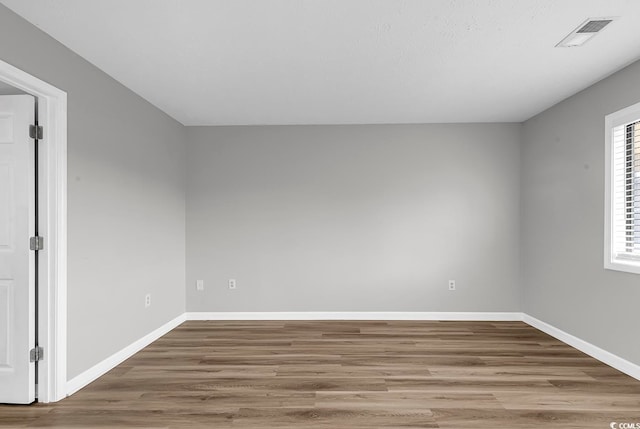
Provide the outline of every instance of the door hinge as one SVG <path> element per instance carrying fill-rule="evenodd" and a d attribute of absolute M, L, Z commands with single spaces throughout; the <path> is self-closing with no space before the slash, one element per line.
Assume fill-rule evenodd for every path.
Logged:
<path fill-rule="evenodd" d="M 43 139 L 43 126 L 31 125 L 29 127 L 29 134 L 30 138 L 35 139 Z"/>
<path fill-rule="evenodd" d="M 38 346 L 30 350 L 30 361 L 33 362 L 40 361 L 44 359 L 44 350 L 42 347 Z"/>
<path fill-rule="evenodd" d="M 43 237 L 40 236 L 30 237 L 30 250 L 35 251 L 43 250 L 44 246 L 44 241 Z"/>

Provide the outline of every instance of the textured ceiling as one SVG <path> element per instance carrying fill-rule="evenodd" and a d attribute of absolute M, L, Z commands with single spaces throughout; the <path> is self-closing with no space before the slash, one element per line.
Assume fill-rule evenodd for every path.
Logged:
<path fill-rule="evenodd" d="M 4 4 L 185 125 L 395 123 L 522 121 L 588 86 L 640 57 L 640 0 L 91 0 L 2 0 Z M 581 48 L 557 48 L 553 47 L 586 18 L 602 16 L 621 17 Z"/>

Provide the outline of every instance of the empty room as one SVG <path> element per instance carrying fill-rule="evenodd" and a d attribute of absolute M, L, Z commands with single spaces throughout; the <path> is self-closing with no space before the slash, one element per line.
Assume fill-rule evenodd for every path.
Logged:
<path fill-rule="evenodd" d="M 640 428 L 640 1 L 623 0 L 0 0 L 0 427 L 105 428 Z"/>

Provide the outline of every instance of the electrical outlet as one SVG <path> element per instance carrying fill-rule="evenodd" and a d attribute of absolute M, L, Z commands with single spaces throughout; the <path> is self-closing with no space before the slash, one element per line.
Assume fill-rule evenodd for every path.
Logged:
<path fill-rule="evenodd" d="M 147 294 L 145 297 L 145 308 L 150 307 L 151 305 L 151 294 Z"/>
<path fill-rule="evenodd" d="M 202 280 L 197 280 L 196 283 L 196 289 L 199 291 L 203 291 L 204 289 L 204 281 Z"/>
<path fill-rule="evenodd" d="M 456 290 L 456 284 L 455 280 L 449 280 L 448 283 L 448 287 L 450 291 L 452 291 Z"/>
<path fill-rule="evenodd" d="M 236 280 L 234 279 L 229 279 L 228 284 L 228 288 L 231 289 L 236 289 Z"/>

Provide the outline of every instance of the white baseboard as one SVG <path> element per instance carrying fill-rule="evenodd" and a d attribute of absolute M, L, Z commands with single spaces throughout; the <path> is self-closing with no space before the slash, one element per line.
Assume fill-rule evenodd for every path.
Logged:
<path fill-rule="evenodd" d="M 522 321 L 593 357 L 598 360 L 630 376 L 640 380 L 640 366 L 635 364 L 548 324 L 533 317 L 519 312 L 187 312 L 177 317 L 77 376 L 67 382 L 67 395 L 71 395 L 98 378 L 156 340 L 187 320 L 401 320 L 466 321 Z"/>
<path fill-rule="evenodd" d="M 117 366 L 127 359 L 181 324 L 186 320 L 186 314 L 183 314 L 170 321 L 121 350 L 85 371 L 67 382 L 66 388 L 68 396 L 76 392 Z"/>
<path fill-rule="evenodd" d="M 470 321 L 522 321 L 523 314 L 519 312 L 189 312 L 185 314 L 187 320 L 417 320 Z"/>
<path fill-rule="evenodd" d="M 633 363 L 570 334 L 555 327 L 547 323 L 528 315 L 524 313 L 523 321 L 528 324 L 540 330 L 600 361 L 636 379 L 640 380 L 640 366 Z"/>

